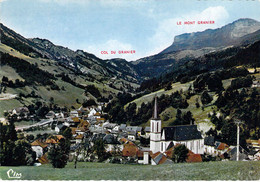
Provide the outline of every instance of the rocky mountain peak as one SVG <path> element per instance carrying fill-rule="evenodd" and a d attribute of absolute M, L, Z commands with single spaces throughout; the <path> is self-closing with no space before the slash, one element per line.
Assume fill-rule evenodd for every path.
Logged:
<path fill-rule="evenodd" d="M 33 41 L 36 45 L 40 45 L 46 48 L 49 48 L 55 45 L 50 41 L 46 39 L 37 38 L 33 38 L 29 40 Z"/>
<path fill-rule="evenodd" d="M 211 47 L 215 48 L 223 46 L 229 46 L 234 45 L 241 40 L 239 40 L 239 39 L 247 35 L 255 32 L 260 29 L 260 22 L 257 21 L 252 19 L 247 18 L 243 18 L 235 21 L 220 28 L 216 29 L 208 29 L 204 31 L 200 32 L 187 33 L 176 36 L 175 35 L 174 41 L 172 45 L 161 52 L 160 54 L 168 53 L 176 51 L 185 50 L 189 49 L 190 50 L 195 50 L 200 49 L 204 47 Z"/>
<path fill-rule="evenodd" d="M 229 25 L 232 27 L 232 31 L 230 33 L 230 37 L 233 38 L 238 38 L 254 32 L 260 29 L 260 22 L 257 21 L 252 19 L 244 18 L 236 21 Z"/>

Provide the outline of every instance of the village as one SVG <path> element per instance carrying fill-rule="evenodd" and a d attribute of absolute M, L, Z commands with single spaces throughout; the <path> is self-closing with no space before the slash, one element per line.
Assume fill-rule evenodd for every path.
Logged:
<path fill-rule="evenodd" d="M 157 98 L 155 97 L 154 107 L 150 122 L 150 126 L 143 127 L 139 126 L 130 126 L 126 124 L 121 124 L 111 123 L 103 117 L 106 113 L 103 112 L 104 103 L 100 103 L 96 106 L 81 107 L 78 109 L 73 110 L 68 113 L 63 112 L 57 113 L 53 111 L 49 111 L 41 121 L 25 127 L 16 127 L 17 133 L 25 133 L 33 128 L 51 128 L 53 134 L 45 138 L 37 138 L 31 142 L 32 149 L 36 154 L 36 166 L 49 163 L 48 156 L 48 151 L 53 145 L 57 145 L 61 139 L 67 138 L 61 134 L 67 129 L 71 132 L 70 145 L 69 161 L 100 162 L 100 157 L 94 149 L 97 141 L 102 141 L 105 151 L 102 155 L 106 155 L 103 161 L 113 163 L 119 163 L 124 164 L 128 163 L 157 165 L 173 163 L 172 157 L 174 149 L 181 144 L 186 146 L 189 151 L 187 155 L 186 162 L 200 162 L 214 160 L 237 160 L 237 146 L 233 146 L 215 140 L 214 136 L 205 136 L 198 130 L 197 125 L 180 125 L 161 128 L 162 122 L 157 112 Z M 247 144 L 247 150 L 239 146 L 239 160 L 260 160 L 260 139 L 258 140 L 246 140 Z M 20 107 L 9 111 L 9 115 L 17 115 L 18 119 L 30 118 L 28 108 L 24 107 Z"/>

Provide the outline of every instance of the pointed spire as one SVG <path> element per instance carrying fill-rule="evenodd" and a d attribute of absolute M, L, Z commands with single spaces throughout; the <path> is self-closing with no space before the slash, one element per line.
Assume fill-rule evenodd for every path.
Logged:
<path fill-rule="evenodd" d="M 158 118 L 157 111 L 158 113 L 157 109 L 158 111 L 157 104 L 157 95 L 155 95 L 155 100 L 154 107 L 154 111 L 153 118 L 156 119 Z"/>

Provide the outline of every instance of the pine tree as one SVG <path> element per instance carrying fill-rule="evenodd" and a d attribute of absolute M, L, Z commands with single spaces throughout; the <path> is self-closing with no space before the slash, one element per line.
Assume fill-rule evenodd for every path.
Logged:
<path fill-rule="evenodd" d="M 17 140 L 17 135 L 14 126 L 10 120 L 11 125 L 2 125 L 2 123 L 0 123 L 0 142 L 1 140 L 0 147 L 0 160 L 1 166 L 12 166 L 27 165 L 31 165 L 34 163 L 35 159 L 36 156 L 34 152 L 32 151 L 31 146 L 25 139 L 21 139 Z"/>
<path fill-rule="evenodd" d="M 98 139 L 94 144 L 93 149 L 97 155 L 98 156 L 98 160 L 101 162 L 105 160 L 109 157 L 105 150 L 105 145 L 102 139 Z"/>
<path fill-rule="evenodd" d="M 185 162 L 187 158 L 187 155 L 189 151 L 186 146 L 181 144 L 181 145 L 176 146 L 174 149 L 172 156 L 172 160 L 176 163 Z"/>
<path fill-rule="evenodd" d="M 201 101 L 203 105 L 210 103 L 212 101 L 212 97 L 209 95 L 207 91 L 203 91 L 202 95 L 201 96 Z"/>

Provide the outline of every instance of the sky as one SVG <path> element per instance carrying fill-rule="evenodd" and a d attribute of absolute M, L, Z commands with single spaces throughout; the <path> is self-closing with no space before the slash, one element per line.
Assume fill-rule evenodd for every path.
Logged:
<path fill-rule="evenodd" d="M 0 0 L 0 19 L 1 23 L 27 38 L 33 38 L 37 37 L 47 39 L 56 44 L 75 50 L 79 49 L 94 54 L 102 59 L 119 58 L 123 58 L 129 61 L 156 54 L 160 52 L 172 44 L 176 35 L 212 29 L 219 28 L 240 18 L 251 18 L 260 21 L 260 0 L 216 0 L 212 1 L 206 0 Z M 199 25 L 196 21 L 214 21 L 214 24 Z M 184 21 L 195 21 L 196 24 L 184 25 Z M 124 54 L 119 54 L 119 51 L 132 51 L 132 53 Z M 177 25 L 179 21 L 183 24 Z M 115 54 L 110 53 L 115 50 Z"/>

